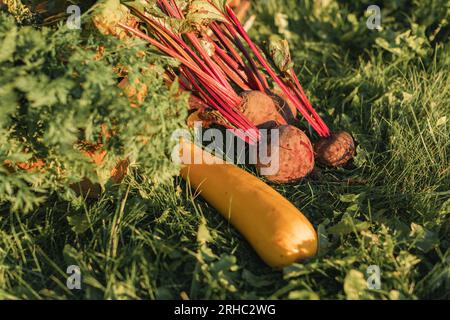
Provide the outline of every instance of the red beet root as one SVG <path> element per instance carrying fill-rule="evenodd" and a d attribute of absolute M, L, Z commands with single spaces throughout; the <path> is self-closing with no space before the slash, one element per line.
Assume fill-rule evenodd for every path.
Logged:
<path fill-rule="evenodd" d="M 331 133 L 333 134 L 328 138 L 324 138 L 315 143 L 314 149 L 316 154 L 317 160 L 321 163 L 327 166 L 332 167 L 341 167 L 346 165 L 354 156 L 356 152 L 354 140 L 350 134 L 346 132 Z"/>
<path fill-rule="evenodd" d="M 266 94 L 259 91 L 249 91 L 242 94 L 243 99 L 239 109 L 250 122 L 260 129 L 271 128 L 275 127 L 279 125 L 286 125 L 287 123 L 283 116 L 278 112 L 278 108 L 273 98 Z"/>
<path fill-rule="evenodd" d="M 272 157 L 277 157 L 279 160 L 279 170 L 277 174 L 268 176 L 266 177 L 269 181 L 280 184 L 296 182 L 304 178 L 314 170 L 314 154 L 312 145 L 309 139 L 303 131 L 291 125 L 286 125 L 278 128 L 279 130 L 279 148 L 271 149 L 269 144 L 268 154 Z M 257 164 L 258 169 L 264 168 L 265 166 L 261 164 Z"/>

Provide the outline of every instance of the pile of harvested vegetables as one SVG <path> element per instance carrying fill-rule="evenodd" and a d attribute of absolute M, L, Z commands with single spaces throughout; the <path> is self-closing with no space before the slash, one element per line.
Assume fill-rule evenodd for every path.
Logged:
<path fill-rule="evenodd" d="M 166 70 L 164 76 L 168 86 L 179 85 L 179 94 L 188 93 L 190 97 L 188 125 L 200 120 L 205 127 L 214 126 L 230 129 L 239 138 L 252 145 L 260 144 L 260 129 L 279 130 L 279 147 L 268 152 L 279 159 L 279 169 L 277 173 L 266 177 L 268 181 L 279 184 L 294 183 L 306 177 L 313 171 L 316 159 L 325 166 L 334 167 L 344 166 L 355 155 L 355 146 L 351 135 L 345 132 L 332 133 L 307 97 L 294 70 L 287 41 L 282 39 L 272 40 L 265 50 L 253 42 L 237 15 L 225 0 L 153 0 L 122 3 L 118 0 L 108 0 L 97 5 L 92 20 L 95 31 L 121 40 L 125 46 L 135 37 L 148 42 L 148 50 L 157 50 L 168 57 L 176 60 L 177 65 Z M 273 267 L 284 267 L 302 259 L 313 256 L 317 251 L 317 236 L 313 227 L 300 211 L 268 185 L 241 169 L 229 164 L 214 165 L 183 163 L 181 176 L 243 234 L 266 263 Z M 134 108 L 139 108 L 139 104 L 151 93 L 145 84 L 129 81 L 126 70 L 118 68 L 120 81 L 117 86 L 125 92 Z M 115 134 L 103 128 L 98 144 L 80 144 L 80 150 L 97 165 L 101 166 L 107 153 L 103 148 L 103 141 L 110 139 Z M 96 198 L 100 196 L 101 187 L 87 179 L 73 185 L 73 189 L 81 195 Z M 111 170 L 111 182 L 120 183 L 127 174 L 129 159 L 121 159 Z M 22 170 L 45 169 L 45 158 L 29 163 L 5 163 L 13 171 L 15 166 Z M 207 158 L 214 157 L 193 144 L 181 140 L 181 151 Z M 297 127 L 300 116 L 318 136 L 318 141 L 313 145 L 304 131 Z M 266 166 L 258 160 L 257 169 Z M 259 221 L 258 229 L 253 227 L 253 221 Z M 103 55 L 102 47 L 98 47 L 98 55 Z M 146 52 L 141 50 L 140 55 L 145 56 Z M 238 2 L 234 6 L 240 7 L 242 3 Z"/>
<path fill-rule="evenodd" d="M 448 1 L 381 2 L 381 25 L 372 30 L 369 25 L 380 23 L 366 12 L 368 3 L 333 0 L 232 0 L 226 7 L 224 1 L 2 0 L 0 6 L 0 299 L 9 299 L 395 299 L 448 298 L 449 232 L 449 125 L 449 36 Z M 78 266 L 82 275 L 82 290 L 68 290 L 66 267 Z M 222 163 L 220 145 L 225 133 L 228 163 Z M 176 162 L 171 158 L 182 154 L 204 162 Z M 280 162 L 280 170 L 275 173 L 267 158 Z M 254 150 L 271 153 L 248 159 Z M 266 149 L 266 132 L 274 134 Z M 359 142 L 356 155 L 354 138 Z"/>
<path fill-rule="evenodd" d="M 108 34 L 123 36 L 122 28 L 129 35 L 141 38 L 162 52 L 180 63 L 178 67 L 167 71 L 167 82 L 179 81 L 181 90 L 191 92 L 191 113 L 189 122 L 204 121 L 207 126 L 216 125 L 229 129 L 242 129 L 234 131 L 238 134 L 244 132 L 255 133 L 239 137 L 251 144 L 258 144 L 258 130 L 264 128 L 279 130 L 279 149 L 268 151 L 274 153 L 281 163 L 278 172 L 266 178 L 274 183 L 291 183 L 299 181 L 312 172 L 316 158 L 325 165 L 334 167 L 343 166 L 354 156 L 355 146 L 352 137 L 346 132 L 332 133 L 311 104 L 304 91 L 294 70 L 287 41 L 279 40 L 270 43 L 267 54 L 253 42 L 231 7 L 221 0 L 191 1 L 159 0 L 135 3 L 125 6 L 118 4 L 117 12 L 121 12 L 120 19 L 112 19 L 109 10 L 96 16 L 98 28 Z M 212 205 L 228 219 L 247 239 L 266 262 L 273 267 L 283 267 L 315 254 L 317 250 L 317 236 L 312 226 L 296 208 L 271 188 L 250 175 L 231 165 L 198 165 L 186 164 L 181 175 Z M 298 113 L 303 117 L 320 138 L 314 147 L 305 133 L 295 126 Z M 193 147 L 184 145 L 188 152 L 202 152 Z M 252 221 L 260 221 L 259 227 L 254 229 Z"/>
<path fill-rule="evenodd" d="M 286 183 L 298 181 L 311 172 L 314 166 L 314 152 L 321 163 L 335 167 L 344 165 L 354 156 L 355 148 L 352 137 L 346 133 L 332 133 L 311 104 L 306 95 L 295 73 L 293 64 L 290 58 L 289 46 L 286 40 L 275 40 L 270 43 L 267 55 L 253 42 L 234 12 L 224 1 L 194 1 L 190 2 L 162 0 L 121 7 L 124 16 L 129 17 L 121 21 L 109 21 L 108 15 L 98 16 L 99 20 L 111 24 L 116 24 L 133 35 L 146 41 L 167 55 L 178 60 L 182 64 L 176 71 L 170 70 L 168 74 L 169 82 L 179 78 L 182 89 L 192 93 L 193 100 L 191 120 L 197 119 L 206 121 L 208 125 L 215 124 L 228 128 L 247 130 L 256 129 L 256 136 L 243 137 L 251 143 L 258 143 L 257 132 L 261 128 L 277 129 L 281 131 L 280 151 L 281 168 L 278 173 L 267 178 L 275 182 Z M 302 131 L 293 127 L 298 111 L 321 139 L 317 142 L 314 150 L 309 140 Z M 270 62 L 265 56 L 271 57 Z"/>

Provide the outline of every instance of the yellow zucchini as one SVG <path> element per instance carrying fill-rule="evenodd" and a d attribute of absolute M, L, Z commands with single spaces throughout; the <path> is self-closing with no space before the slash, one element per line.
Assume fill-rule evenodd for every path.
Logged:
<path fill-rule="evenodd" d="M 317 250 L 317 235 L 315 229 L 308 220 L 298 209 L 279 193 L 256 177 L 231 164 L 192 164 L 182 159 L 183 166 L 181 172 L 182 177 L 211 205 L 223 215 L 248 241 L 264 261 L 270 266 L 276 268 L 281 268 L 298 261 L 315 255 Z M 200 158 L 212 161 L 214 157 L 193 144 L 184 142 L 181 149 L 183 154 L 191 154 L 192 160 L 194 155 Z"/>

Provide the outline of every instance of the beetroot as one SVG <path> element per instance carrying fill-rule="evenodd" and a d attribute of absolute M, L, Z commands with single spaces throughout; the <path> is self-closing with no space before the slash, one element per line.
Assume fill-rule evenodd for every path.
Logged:
<path fill-rule="evenodd" d="M 279 125 L 286 125 L 287 123 L 283 117 L 278 111 L 277 105 L 272 97 L 262 92 L 258 91 L 249 91 L 242 94 L 242 102 L 239 109 L 249 121 L 257 127 L 261 129 L 266 129 L 275 127 Z"/>
<path fill-rule="evenodd" d="M 272 151 L 269 143 L 268 148 L 268 154 L 272 157 L 277 157 L 279 160 L 279 170 L 277 174 L 265 177 L 270 181 L 279 184 L 296 182 L 306 177 L 314 168 L 314 156 L 313 147 L 309 139 L 302 130 L 290 125 L 279 126 L 279 147 Z M 266 166 L 259 164 L 258 163 L 257 168 L 260 169 Z"/>
<path fill-rule="evenodd" d="M 323 164 L 330 167 L 338 167 L 345 166 L 354 156 L 356 152 L 354 140 L 350 134 L 346 132 L 338 132 L 336 133 L 332 133 L 329 138 L 323 138 L 316 143 L 315 142 L 314 148 L 318 161 Z"/>

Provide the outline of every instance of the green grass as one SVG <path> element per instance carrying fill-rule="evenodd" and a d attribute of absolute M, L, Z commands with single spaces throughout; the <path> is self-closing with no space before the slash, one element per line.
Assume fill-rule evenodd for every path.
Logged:
<path fill-rule="evenodd" d="M 449 131 L 450 125 L 450 61 L 448 39 L 448 6 L 445 1 L 424 5 L 420 2 L 384 4 L 383 32 L 370 31 L 365 26 L 364 10 L 370 4 L 348 5 L 332 1 L 328 7 L 314 7 L 309 0 L 296 7 L 296 0 L 257 2 L 255 10 L 259 18 L 251 33 L 260 40 L 277 31 L 290 38 L 300 78 L 311 98 L 333 129 L 351 131 L 358 142 L 358 154 L 353 164 L 344 169 L 334 170 L 318 168 L 312 176 L 300 183 L 277 188 L 307 215 L 319 232 L 320 252 L 316 258 L 281 270 L 273 270 L 264 265 L 244 239 L 213 209 L 176 177 L 171 184 L 152 189 L 131 175 L 119 188 L 109 190 L 99 201 L 66 202 L 54 195 L 28 215 L 3 209 L 0 214 L 0 299 L 52 299 L 69 298 L 92 299 L 179 299 L 182 293 L 192 299 L 447 299 L 450 291 L 450 192 Z M 82 291 L 69 291 L 66 286 L 66 267 L 73 264 L 81 267 L 83 279 Z M 373 264 L 381 268 L 381 290 L 368 290 L 366 270 Z M 272 17 L 284 7 L 288 27 L 279 26 Z"/>

